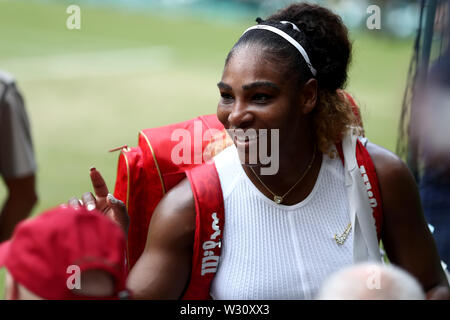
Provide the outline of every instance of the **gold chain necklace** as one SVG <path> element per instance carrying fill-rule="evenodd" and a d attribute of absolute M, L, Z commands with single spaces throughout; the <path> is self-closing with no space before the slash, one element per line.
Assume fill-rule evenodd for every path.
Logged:
<path fill-rule="evenodd" d="M 314 145 L 314 149 L 313 156 L 307 168 L 299 179 L 285 194 L 281 196 L 277 195 L 271 191 L 268 187 L 259 177 L 255 172 L 251 166 L 250 168 L 251 170 L 256 177 L 259 181 L 273 196 L 273 201 L 278 204 L 281 204 L 284 198 L 300 183 L 309 171 L 315 159 L 316 151 L 316 145 Z"/>

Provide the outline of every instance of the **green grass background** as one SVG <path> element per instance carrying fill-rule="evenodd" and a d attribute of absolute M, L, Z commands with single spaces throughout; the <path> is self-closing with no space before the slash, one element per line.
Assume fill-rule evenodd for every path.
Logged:
<path fill-rule="evenodd" d="M 81 7 L 81 30 L 67 30 L 66 25 L 66 4 L 40 4 L 27 1 L 0 0 L 0 68 L 14 74 L 26 101 L 30 120 L 39 170 L 37 174 L 39 201 L 32 215 L 91 190 L 88 171 L 93 164 L 103 173 L 109 186 L 113 189 L 118 153 L 107 153 L 109 149 L 126 144 L 132 146 L 137 143 L 137 134 L 140 129 L 186 120 L 200 114 L 215 113 L 219 95 L 216 84 L 220 78 L 226 54 L 245 28 L 253 24 L 253 20 L 224 23 L 225 19 L 207 20 L 188 15 L 161 15 L 156 12 L 126 12 L 105 8 Z M 353 56 L 347 89 L 355 96 L 361 107 L 367 135 L 372 141 L 394 151 L 402 99 L 412 47 L 412 40 L 398 40 L 385 37 L 378 30 L 350 34 L 354 44 Z M 5 198 L 5 188 L 0 184 L 0 200 Z M 3 285 L 3 275 L 0 273 L 0 292 Z"/>

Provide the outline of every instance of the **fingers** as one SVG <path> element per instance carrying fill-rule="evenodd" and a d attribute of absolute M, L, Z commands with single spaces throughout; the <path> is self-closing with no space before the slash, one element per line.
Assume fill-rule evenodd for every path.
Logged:
<path fill-rule="evenodd" d="M 129 218 L 127 213 L 126 206 L 123 202 L 115 198 L 112 194 L 108 194 L 107 199 L 107 205 L 112 209 L 112 213 L 109 217 L 116 222 L 123 230 L 127 235 L 129 223 Z"/>
<path fill-rule="evenodd" d="M 114 197 L 112 194 L 108 193 L 107 197 L 107 201 L 108 203 L 111 207 L 125 207 L 125 204 L 120 200 Z"/>
<path fill-rule="evenodd" d="M 71 207 L 76 209 L 80 209 L 82 206 L 82 204 L 78 198 L 74 197 L 73 197 L 69 199 L 68 204 Z"/>
<path fill-rule="evenodd" d="M 99 204 L 93 193 L 87 192 L 82 195 L 82 201 L 75 197 L 72 197 L 68 202 L 68 206 L 77 209 L 85 208 L 89 211 L 97 210 L 102 212 L 120 226 L 126 235 L 128 233 L 129 221 L 129 217 L 127 211 L 126 206 L 124 202 L 116 198 L 111 194 L 107 193 L 103 200 L 103 208 L 98 208 Z"/>
<path fill-rule="evenodd" d="M 107 197 L 108 193 L 109 192 L 105 182 L 99 171 L 97 171 L 95 167 L 91 167 L 90 172 L 90 176 L 91 180 L 94 190 L 95 195 L 98 197 Z"/>
<path fill-rule="evenodd" d="M 91 192 L 87 192 L 82 195 L 82 200 L 86 209 L 89 211 L 95 210 L 97 206 L 95 197 L 93 195 Z"/>

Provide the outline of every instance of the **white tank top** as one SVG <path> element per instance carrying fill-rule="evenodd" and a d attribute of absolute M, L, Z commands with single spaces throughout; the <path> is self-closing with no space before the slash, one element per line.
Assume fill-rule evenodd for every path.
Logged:
<path fill-rule="evenodd" d="M 338 245 L 334 238 L 335 234 L 341 235 L 350 223 L 348 198 L 344 182 L 344 169 L 340 158 L 332 159 L 324 155 L 316 183 L 311 193 L 301 202 L 291 206 L 278 205 L 261 193 L 248 178 L 241 166 L 236 147 L 232 145 L 215 157 L 215 162 L 219 176 L 224 197 L 225 217 L 222 244 L 222 250 L 217 272 L 211 286 L 211 296 L 215 299 L 269 300 L 284 299 L 313 299 L 325 278 L 335 271 L 345 266 L 353 264 L 353 228 L 343 245 Z"/>

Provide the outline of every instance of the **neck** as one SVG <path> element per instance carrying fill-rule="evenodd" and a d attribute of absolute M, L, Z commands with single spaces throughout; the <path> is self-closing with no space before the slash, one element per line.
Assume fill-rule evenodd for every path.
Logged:
<path fill-rule="evenodd" d="M 264 176 L 264 178 L 269 179 L 286 181 L 287 183 L 291 180 L 296 180 L 303 172 L 306 169 L 312 158 L 316 142 L 312 127 L 310 124 L 312 122 L 301 119 L 294 127 L 295 132 L 280 133 L 278 156 L 273 159 L 278 162 L 278 170 L 275 174 Z M 258 165 L 253 168 L 256 173 L 261 176 L 260 171 L 261 165 Z"/>
<path fill-rule="evenodd" d="M 321 158 L 322 154 L 318 151 L 312 134 L 303 134 L 302 138 L 288 140 L 284 140 L 280 143 L 279 158 L 279 168 L 275 175 L 261 175 L 260 171 L 261 167 L 260 165 L 250 167 L 245 165 L 243 167 L 247 175 L 259 190 L 272 200 L 273 198 L 271 192 L 277 195 L 282 196 L 299 181 L 298 185 L 285 197 L 288 202 L 297 202 L 301 200 L 303 194 L 307 195 L 314 185 L 320 168 Z"/>
<path fill-rule="evenodd" d="M 314 159 L 314 161 L 319 157 L 317 149 L 313 144 L 303 147 L 299 147 L 297 151 L 293 151 L 291 150 L 284 152 L 280 150 L 279 167 L 277 172 L 273 175 L 261 174 L 262 165 L 252 165 L 251 167 L 256 174 L 264 181 L 273 182 L 277 181 L 283 184 L 289 185 L 291 181 L 297 181 L 304 171 L 305 171 Z M 243 165 L 245 171 L 249 172 L 251 166 Z"/>

